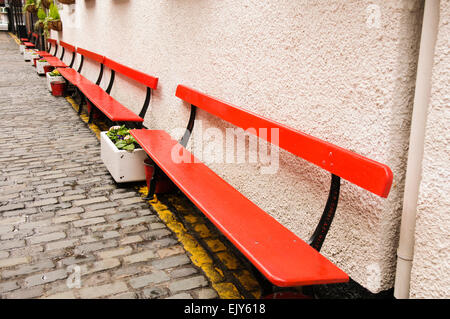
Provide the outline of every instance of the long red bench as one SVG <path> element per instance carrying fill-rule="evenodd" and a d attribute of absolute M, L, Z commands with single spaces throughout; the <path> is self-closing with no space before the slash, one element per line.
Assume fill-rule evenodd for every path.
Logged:
<path fill-rule="evenodd" d="M 26 48 L 35 48 L 35 43 L 32 42 L 33 38 L 32 40 L 32 32 L 30 31 L 29 30 L 28 35 L 30 37 L 26 38 L 21 38 L 21 41 L 23 45 L 25 45 Z"/>
<path fill-rule="evenodd" d="M 82 94 L 83 99 L 80 104 L 79 113 L 81 112 L 84 98 L 91 106 L 89 114 L 89 122 L 91 122 L 96 109 L 100 111 L 113 122 L 120 123 L 126 122 L 137 127 L 141 127 L 150 102 L 152 90 L 157 88 L 158 79 L 154 77 L 128 67 L 90 51 L 80 48 L 75 49 L 82 57 L 80 67 L 77 71 L 71 68 L 58 68 L 58 70 L 64 78 L 75 86 Z M 147 86 L 146 98 L 139 114 L 137 115 L 119 102 L 110 95 L 114 82 L 116 72 Z M 80 74 L 83 62 L 85 57 L 100 63 L 100 74 L 95 84 Z M 111 70 L 111 77 L 107 89 L 103 90 L 100 85 L 105 66 Z"/>
<path fill-rule="evenodd" d="M 48 55 L 47 54 L 46 59 L 50 65 L 56 68 L 63 68 L 72 67 L 75 61 L 76 53 L 76 47 L 65 42 L 61 41 L 60 40 L 60 45 L 62 48 L 61 56 L 58 59 L 57 55 L 56 57 L 57 47 L 55 47 L 55 55 Z M 64 62 L 63 61 L 66 51 L 68 51 L 72 53 L 72 58 L 70 64 L 68 65 Z"/>
<path fill-rule="evenodd" d="M 173 139 L 166 131 L 160 130 L 136 129 L 130 131 L 132 135 L 153 161 L 154 173 L 147 198 L 152 198 L 158 177 L 163 171 L 178 187 L 242 253 L 264 277 L 277 287 L 287 287 L 346 282 L 350 279 L 348 275 L 319 253 L 337 208 L 341 178 L 359 186 L 381 197 L 387 197 L 392 183 L 393 175 L 389 167 L 347 150 L 289 127 L 214 98 L 180 84 L 176 91 L 176 96 L 191 104 L 191 115 L 186 133 L 179 142 Z M 245 130 L 252 128 L 251 132 L 289 152 L 310 162 L 331 173 L 331 183 L 329 196 L 322 217 L 311 238 L 306 242 L 286 228 L 243 195 L 196 158 L 185 148 L 193 127 L 197 107 L 230 123 Z M 260 135 L 260 127 L 270 133 L 272 129 L 277 130 L 279 137 L 275 142 L 269 136 Z M 183 154 L 184 161 L 176 160 L 172 157 L 175 151 Z"/>
<path fill-rule="evenodd" d="M 30 41 L 32 41 L 31 34 L 32 36 L 32 32 L 30 31 L 28 31 L 28 38 L 22 37 L 24 38 L 20 38 L 21 45 L 22 44 L 26 46 L 25 43 L 27 43 L 33 45 L 35 44 Z"/>
<path fill-rule="evenodd" d="M 54 56 L 50 53 L 46 51 L 40 50 L 35 52 L 41 57 L 52 57 Z M 39 40 L 38 39 L 39 35 L 33 32 L 32 37 L 34 39 L 34 43 L 36 43 L 37 44 Z M 53 40 L 51 39 L 47 39 L 47 41 L 49 40 Z M 54 41 L 56 41 L 55 39 Z"/>

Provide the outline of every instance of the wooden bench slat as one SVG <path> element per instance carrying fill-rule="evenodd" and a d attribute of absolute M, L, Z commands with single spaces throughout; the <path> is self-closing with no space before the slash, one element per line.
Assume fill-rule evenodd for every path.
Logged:
<path fill-rule="evenodd" d="M 52 66 L 56 68 L 67 68 L 68 66 L 58 58 L 56 57 L 49 57 L 45 59 L 47 60 L 47 62 Z"/>
<path fill-rule="evenodd" d="M 77 86 L 86 97 L 90 101 L 103 113 L 110 119 L 113 121 L 122 122 L 143 122 L 143 119 L 114 99 L 101 88 L 80 74 L 76 70 L 69 68 L 58 68 L 58 70 L 65 79 Z"/>
<path fill-rule="evenodd" d="M 148 75 L 140 71 L 138 71 L 105 57 L 104 64 L 107 67 L 132 79 L 138 82 L 143 84 L 148 87 L 155 89 L 157 88 L 158 78 Z"/>
<path fill-rule="evenodd" d="M 61 41 L 60 40 L 60 45 L 66 49 L 67 50 L 71 52 L 75 52 L 76 51 L 76 47 L 65 42 Z"/>
<path fill-rule="evenodd" d="M 82 81 L 78 86 L 80 90 L 84 93 L 89 100 L 110 119 L 117 122 L 142 122 L 145 120 L 140 117 L 116 100 L 102 89 L 98 86 L 91 82 Z"/>
<path fill-rule="evenodd" d="M 256 129 L 257 136 L 266 140 L 332 173 L 382 197 L 387 197 L 391 188 L 393 177 L 392 172 L 388 166 L 367 158 L 355 153 L 281 124 L 225 102 L 221 101 L 183 85 L 179 85 L 176 92 L 177 97 L 245 130 L 251 128 Z M 274 142 L 271 138 L 271 129 L 278 129 L 278 143 Z M 266 137 L 259 134 L 259 128 L 266 128 L 268 132 Z"/>
<path fill-rule="evenodd" d="M 273 284 L 282 287 L 331 283 L 348 282 L 348 277 L 345 273 L 314 249 L 245 197 L 217 175 L 203 163 L 177 163 L 172 160 L 171 154 L 174 146 L 182 147 L 164 131 L 156 130 L 130 130 L 133 136 L 155 162 L 167 175 L 213 223 Z M 193 160 L 193 155 L 186 151 Z"/>
<path fill-rule="evenodd" d="M 36 53 L 42 57 L 54 57 L 53 55 L 45 51 L 37 51 Z"/>
<path fill-rule="evenodd" d="M 57 69 L 63 77 L 74 85 L 77 86 L 81 80 L 82 77 L 83 76 L 74 69 L 70 68 L 57 68 Z"/>
<path fill-rule="evenodd" d="M 96 53 L 89 51 L 85 49 L 77 47 L 76 50 L 77 53 L 95 61 L 99 63 L 103 64 L 105 57 Z"/>

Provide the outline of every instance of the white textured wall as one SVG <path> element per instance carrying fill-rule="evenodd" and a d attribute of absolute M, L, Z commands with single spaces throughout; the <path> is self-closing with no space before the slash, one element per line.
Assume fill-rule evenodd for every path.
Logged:
<path fill-rule="evenodd" d="M 70 43 L 105 55 L 117 61 L 158 77 L 160 81 L 144 124 L 150 128 L 170 130 L 187 125 L 189 107 L 174 96 L 176 85 L 182 83 L 363 155 L 389 165 L 394 173 L 394 185 L 388 199 L 382 199 L 344 181 L 335 221 L 323 248 L 323 253 L 362 285 L 374 292 L 392 288 L 406 155 L 407 151 L 422 8 L 419 1 L 407 0 L 364 1 L 220 0 L 194 0 L 160 1 L 136 0 L 94 1 L 77 1 L 74 13 L 63 12 L 64 32 L 53 35 Z M 323 210 L 329 187 L 329 174 L 285 152 L 280 153 L 280 171 L 275 175 L 261 175 L 256 164 L 210 164 L 217 173 L 303 239 L 309 237 Z M 144 88 L 120 78 L 111 94 L 138 113 L 144 98 Z M 214 125 L 222 129 L 231 126 L 200 111 L 197 118 L 203 120 L 203 130 Z M 368 13 L 372 14 L 370 5 L 377 5 L 381 12 L 379 29 Z M 83 73 L 95 81 L 98 70 L 87 64 Z"/>
<path fill-rule="evenodd" d="M 449 183 L 450 179 L 449 161 L 450 157 L 450 134 L 449 130 L 450 116 L 450 75 L 449 71 L 450 61 L 450 2 L 441 0 L 440 21 L 434 61 L 431 98 L 427 122 L 422 177 L 417 214 L 414 257 L 411 281 L 411 289 L 410 294 L 412 298 L 450 298 L 450 201 L 449 197 L 450 191 Z"/>

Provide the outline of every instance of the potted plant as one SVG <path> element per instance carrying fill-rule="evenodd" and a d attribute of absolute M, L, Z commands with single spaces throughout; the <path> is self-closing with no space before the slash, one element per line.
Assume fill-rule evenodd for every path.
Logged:
<path fill-rule="evenodd" d="M 116 182 L 119 183 L 128 182 L 145 181 L 145 172 L 144 161 L 147 157 L 145 152 L 139 145 L 129 132 L 129 129 L 123 125 L 121 126 L 114 126 L 109 129 L 109 131 L 101 132 L 101 158 L 103 162 Z"/>
<path fill-rule="evenodd" d="M 53 4 L 51 4 L 49 8 L 48 17 L 48 25 L 50 29 L 57 31 L 62 31 L 62 23 L 60 19 L 60 15 L 57 6 Z"/>
<path fill-rule="evenodd" d="M 38 12 L 37 10 L 37 15 L 38 19 L 35 24 L 34 26 L 34 30 L 37 31 L 44 28 L 44 22 L 47 16 L 46 12 L 45 11 L 42 7 L 39 7 Z"/>
<path fill-rule="evenodd" d="M 24 52 L 24 61 L 31 61 L 32 64 L 34 64 L 34 58 L 39 57 L 37 54 L 35 49 L 25 49 Z"/>
<path fill-rule="evenodd" d="M 52 92 L 52 90 L 51 83 L 54 82 L 64 81 L 64 79 L 61 75 L 59 71 L 56 69 L 55 69 L 51 72 L 46 73 L 47 81 L 47 86 L 49 91 Z"/>
<path fill-rule="evenodd" d="M 36 70 L 39 75 L 44 75 L 45 73 L 44 65 L 45 66 L 50 65 L 46 59 L 41 59 L 36 62 Z"/>
<path fill-rule="evenodd" d="M 38 0 L 26 0 L 26 1 L 23 7 L 23 13 L 29 12 L 32 13 L 36 12 L 38 8 L 37 1 Z"/>
<path fill-rule="evenodd" d="M 51 4 L 53 4 L 53 0 L 40 0 L 41 3 L 44 8 L 49 9 Z"/>

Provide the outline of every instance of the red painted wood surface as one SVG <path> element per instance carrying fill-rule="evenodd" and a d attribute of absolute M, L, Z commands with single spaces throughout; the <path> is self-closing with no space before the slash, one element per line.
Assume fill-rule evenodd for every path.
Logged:
<path fill-rule="evenodd" d="M 393 177 L 392 171 L 388 166 L 317 138 L 238 107 L 209 96 L 200 92 L 183 85 L 178 85 L 176 92 L 177 97 L 233 124 L 246 130 L 250 128 L 256 129 L 257 136 L 275 144 L 297 156 L 302 158 L 334 174 L 369 191 L 382 197 L 387 197 L 391 188 Z M 271 129 L 276 129 L 278 132 L 278 143 L 274 142 L 271 136 Z M 266 128 L 268 132 L 266 137 L 260 134 L 259 128 Z"/>
<path fill-rule="evenodd" d="M 172 159 L 172 150 L 181 146 L 164 131 L 158 130 L 130 130 L 133 136 L 155 162 L 167 175 L 186 195 L 242 253 L 274 284 L 281 287 L 331 283 L 348 282 L 348 277 L 345 273 L 310 246 L 249 200 L 201 162 L 194 162 L 194 156 L 185 149 L 186 156 L 192 159 L 193 163 L 178 163 Z"/>
<path fill-rule="evenodd" d="M 140 71 L 131 68 L 114 61 L 110 59 L 105 57 L 104 64 L 107 67 L 134 80 L 147 86 L 153 89 L 157 89 L 158 78 L 148 75 Z"/>
<path fill-rule="evenodd" d="M 104 56 L 98 54 L 91 51 L 86 50 L 82 48 L 76 48 L 76 52 L 88 58 L 100 63 L 103 63 L 105 58 Z"/>
<path fill-rule="evenodd" d="M 54 57 L 53 55 L 45 51 L 37 51 L 36 53 L 42 57 Z"/>
<path fill-rule="evenodd" d="M 75 52 L 76 51 L 76 47 L 65 42 L 61 41 L 60 40 L 60 45 L 66 49 L 67 50 L 71 52 Z"/>
<path fill-rule="evenodd" d="M 52 66 L 56 68 L 67 68 L 68 66 L 58 58 L 56 57 L 46 57 L 47 62 Z"/>
<path fill-rule="evenodd" d="M 69 68 L 62 68 L 58 70 L 65 79 L 77 86 L 86 97 L 90 101 L 103 113 L 110 119 L 113 121 L 122 122 L 143 122 L 143 118 L 140 117 L 117 101 L 103 90 L 103 89 L 80 74 L 76 70 Z"/>
<path fill-rule="evenodd" d="M 57 44 L 57 40 L 49 38 L 47 38 L 47 42 L 53 44 L 51 45 L 56 45 Z"/>

